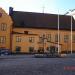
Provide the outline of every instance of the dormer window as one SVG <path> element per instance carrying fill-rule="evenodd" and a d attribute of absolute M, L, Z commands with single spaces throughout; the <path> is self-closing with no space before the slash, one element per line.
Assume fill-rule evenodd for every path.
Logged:
<path fill-rule="evenodd" d="M 6 23 L 2 23 L 0 26 L 0 30 L 2 31 L 6 31 L 7 27 L 7 24 Z"/>
<path fill-rule="evenodd" d="M 24 31 L 25 34 L 28 34 L 28 31 Z"/>

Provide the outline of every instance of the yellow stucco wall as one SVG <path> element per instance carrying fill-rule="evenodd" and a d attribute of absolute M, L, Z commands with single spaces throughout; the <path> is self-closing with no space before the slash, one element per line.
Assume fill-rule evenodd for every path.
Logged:
<path fill-rule="evenodd" d="M 52 43 L 46 42 L 45 47 L 45 48 L 49 46 L 50 45 L 58 46 L 56 45 L 58 44 L 53 44 L 56 43 L 55 40 L 55 34 L 58 34 L 58 31 L 57 30 L 45 29 L 40 29 L 26 28 L 14 28 L 13 31 L 17 32 L 24 33 L 24 31 L 28 31 L 30 35 L 31 34 L 38 34 L 38 39 L 39 37 L 39 35 L 44 35 L 42 34 L 48 35 L 46 34 L 51 34 L 51 42 L 55 42 L 54 43 Z M 60 32 L 60 52 L 63 51 L 67 50 L 70 51 L 71 49 L 71 32 L 66 30 L 60 30 L 59 34 Z M 64 41 L 64 35 L 69 35 L 69 40 L 66 44 Z M 72 43 L 72 47 L 74 51 L 75 49 L 75 43 Z M 39 46 L 38 47 L 43 45 L 41 44 L 39 44 L 35 43 Z M 75 31 L 73 31 L 73 35 L 75 35 Z"/>
<path fill-rule="evenodd" d="M 16 46 L 17 46 L 21 47 L 21 51 L 19 52 L 23 52 L 26 53 L 24 52 L 28 53 L 29 51 L 29 47 L 34 47 L 34 50 L 37 50 L 38 46 L 37 44 L 38 40 L 38 39 L 37 35 L 32 35 L 20 34 L 13 34 L 12 39 L 13 40 L 12 43 L 12 49 L 13 51 L 11 52 L 16 52 L 15 49 L 16 51 Z M 21 37 L 21 42 L 16 42 L 16 38 L 17 36 Z M 29 38 L 32 37 L 34 37 L 34 42 L 29 42 Z"/>
<path fill-rule="evenodd" d="M 10 34 L 12 30 L 12 21 L 10 16 L 1 8 L 0 7 L 0 12 L 2 15 L 0 18 L 0 36 L 5 36 L 6 38 L 6 42 L 2 44 L 1 42 L 0 44 L 0 48 L 4 48 L 3 47 L 7 49 L 10 49 Z M 4 31 L 1 30 L 1 24 L 4 23 L 8 26 L 6 26 L 6 30 Z"/>

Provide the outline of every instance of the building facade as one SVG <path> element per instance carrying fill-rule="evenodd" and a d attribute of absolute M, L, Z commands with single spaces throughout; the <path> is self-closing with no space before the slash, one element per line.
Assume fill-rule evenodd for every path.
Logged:
<path fill-rule="evenodd" d="M 51 45 L 52 47 L 53 45 L 58 52 L 58 41 L 59 43 L 59 51 L 60 53 L 64 53 L 67 52 L 65 53 L 71 52 L 71 48 L 73 53 L 74 51 L 75 53 L 75 21 L 72 16 L 72 34 L 71 33 L 71 16 L 65 15 L 50 14 L 44 13 L 27 12 L 18 11 L 14 11 L 13 8 L 10 8 L 9 15 L 8 15 L 3 11 L 5 10 L 0 9 L 0 49 L 2 49 L 2 48 L 11 50 L 12 53 L 33 53 L 44 52 L 48 52 L 51 47 Z M 58 32 L 58 16 L 59 18 L 59 35 Z M 71 40 L 71 35 L 72 35 L 72 39 Z M 72 45 L 72 49 L 71 47 Z"/>
<path fill-rule="evenodd" d="M 5 49 L 10 50 L 11 48 L 11 39 L 10 36 L 11 38 L 12 25 L 12 20 L 10 16 L 1 8 L 0 9 L 0 49 Z"/>

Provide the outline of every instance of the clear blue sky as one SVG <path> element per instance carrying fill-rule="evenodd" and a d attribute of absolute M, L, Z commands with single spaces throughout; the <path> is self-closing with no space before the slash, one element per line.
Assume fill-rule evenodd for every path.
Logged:
<path fill-rule="evenodd" d="M 62 14 L 66 13 L 69 9 L 75 9 L 75 0 L 0 0 L 0 8 L 1 6 L 4 10 L 5 8 L 5 10 L 8 14 L 8 10 L 10 6 L 14 8 L 14 10 L 22 11 L 26 11 L 37 12 L 43 12 L 43 6 L 45 6 L 44 11 L 46 13 L 50 13 L 57 14 L 59 9 L 59 13 Z"/>

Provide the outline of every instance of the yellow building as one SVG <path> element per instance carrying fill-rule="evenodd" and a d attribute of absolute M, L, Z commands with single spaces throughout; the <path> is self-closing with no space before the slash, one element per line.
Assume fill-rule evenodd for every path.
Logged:
<path fill-rule="evenodd" d="M 0 49 L 4 48 L 7 49 L 11 50 L 12 53 L 31 53 L 44 52 L 48 52 L 49 48 L 51 51 L 51 47 L 54 46 L 57 52 L 61 53 L 70 52 L 75 52 L 75 22 L 72 16 L 72 19 L 71 16 L 65 15 L 59 15 L 59 16 L 56 14 L 40 13 L 30 12 L 14 11 L 13 8 L 10 8 L 10 11 L 8 16 L 4 11 L 5 10 L 0 9 L 0 17 L 1 15 L 0 20 Z M 72 24 L 72 41 L 71 39 L 71 22 Z M 2 25 L 6 24 L 5 25 L 7 26 L 3 26 L 4 28 L 4 32 L 2 29 Z M 59 25 L 59 35 L 58 32 L 58 23 Z M 59 50 L 58 48 L 59 46 Z M 72 45 L 71 43 L 72 42 Z"/>
<path fill-rule="evenodd" d="M 0 9 L 0 49 L 6 49 L 11 50 L 11 43 L 10 40 L 11 42 L 10 36 L 11 38 L 12 25 L 12 21 L 10 16 L 1 8 Z"/>

